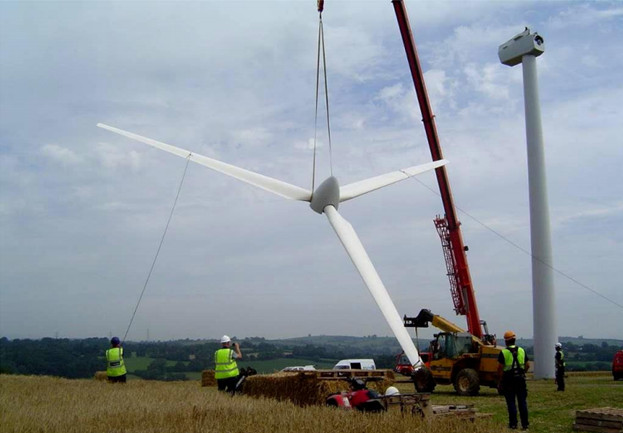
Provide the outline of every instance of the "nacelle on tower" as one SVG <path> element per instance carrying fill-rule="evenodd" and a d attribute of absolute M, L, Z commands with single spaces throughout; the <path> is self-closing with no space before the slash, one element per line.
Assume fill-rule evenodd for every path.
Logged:
<path fill-rule="evenodd" d="M 540 56 L 545 51 L 544 40 L 537 32 L 531 33 L 529 28 L 526 27 L 525 31 L 522 32 L 500 46 L 498 50 L 498 55 L 501 63 L 510 66 L 514 66 L 522 62 L 523 55 L 533 55 L 536 57 Z"/>

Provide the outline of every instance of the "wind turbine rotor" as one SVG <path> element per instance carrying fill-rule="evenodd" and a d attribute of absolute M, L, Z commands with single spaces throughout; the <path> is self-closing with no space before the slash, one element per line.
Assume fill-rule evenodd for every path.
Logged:
<path fill-rule="evenodd" d="M 96 126 L 141 142 L 205 166 L 219 172 L 288 199 L 310 202 L 310 207 L 317 213 L 326 215 L 330 223 L 363 280 L 412 365 L 417 366 L 421 364 L 417 349 L 404 326 L 401 318 L 385 287 L 352 226 L 337 211 L 340 203 L 442 166 L 448 163 L 447 159 L 395 171 L 341 187 L 337 179 L 332 176 L 326 179 L 313 193 L 297 186 L 206 157 L 195 153 L 107 125 L 100 123 Z"/>

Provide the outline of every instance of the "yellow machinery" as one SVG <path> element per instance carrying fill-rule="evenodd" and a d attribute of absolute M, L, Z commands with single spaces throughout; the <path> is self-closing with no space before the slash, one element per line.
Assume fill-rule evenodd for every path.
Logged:
<path fill-rule="evenodd" d="M 497 387 L 498 356 L 503 348 L 496 346 L 495 337 L 486 332 L 487 338 L 483 341 L 442 317 L 434 314 L 429 310 L 423 309 L 416 318 L 404 316 L 405 327 L 422 328 L 431 325 L 441 330 L 430 343 L 430 359 L 429 368 L 422 368 L 416 371 L 413 376 L 416 389 L 420 392 L 432 392 L 437 384 L 452 384 L 459 395 L 477 395 L 481 386 Z"/>

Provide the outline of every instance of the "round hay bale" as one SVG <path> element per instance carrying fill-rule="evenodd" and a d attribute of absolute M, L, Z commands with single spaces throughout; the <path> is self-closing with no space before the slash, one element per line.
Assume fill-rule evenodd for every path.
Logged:
<path fill-rule="evenodd" d="M 349 390 L 349 383 L 344 380 L 320 380 L 315 372 L 281 372 L 270 375 L 259 375 L 248 377 L 244 386 L 244 393 L 249 396 L 273 398 L 281 401 L 286 400 L 300 406 L 319 405 L 324 405 L 327 397 L 331 394 Z M 387 377 L 383 381 L 369 381 L 367 387 L 384 395 L 386 388 L 394 384 L 392 378 Z"/>
<path fill-rule="evenodd" d="M 202 387 L 206 387 L 210 386 L 212 387 L 217 386 L 217 382 L 215 378 L 215 371 L 213 370 L 205 370 L 203 371 L 202 372 L 201 381 L 201 385 Z"/>
<path fill-rule="evenodd" d="M 105 371 L 97 371 L 94 376 L 94 380 L 99 381 L 106 381 L 107 379 L 107 372 Z"/>

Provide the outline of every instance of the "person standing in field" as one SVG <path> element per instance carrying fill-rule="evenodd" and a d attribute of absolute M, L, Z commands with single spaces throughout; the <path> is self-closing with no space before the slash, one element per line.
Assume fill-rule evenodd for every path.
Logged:
<path fill-rule="evenodd" d="M 498 357 L 498 389 L 502 391 L 506 400 L 509 419 L 509 429 L 517 429 L 518 425 L 517 414 L 517 408 L 519 412 L 523 430 L 528 430 L 529 426 L 527 402 L 527 389 L 525 377 L 525 373 L 529 368 L 529 360 L 523 348 L 515 346 L 516 338 L 515 332 L 507 331 L 504 335 L 506 348 L 501 351 Z"/>
<path fill-rule="evenodd" d="M 238 343 L 233 343 L 234 350 L 230 349 L 232 344 L 230 337 L 225 334 L 220 341 L 222 348 L 216 351 L 214 355 L 215 369 L 215 377 L 219 391 L 235 392 L 236 385 L 239 379 L 240 373 L 238 369 L 236 359 L 242 359 L 240 348 Z"/>
<path fill-rule="evenodd" d="M 123 349 L 120 344 L 120 341 L 118 337 L 113 337 L 111 340 L 111 349 L 106 350 L 107 370 L 107 378 L 110 383 L 126 383 L 127 373 L 123 357 Z"/>
<path fill-rule="evenodd" d="M 556 343 L 555 347 L 556 351 L 555 358 L 555 364 L 556 370 L 555 375 L 557 386 L 557 391 L 565 391 L 565 381 L 564 377 L 565 373 L 565 366 L 566 364 L 564 358 L 564 354 L 562 350 L 562 343 Z"/>

